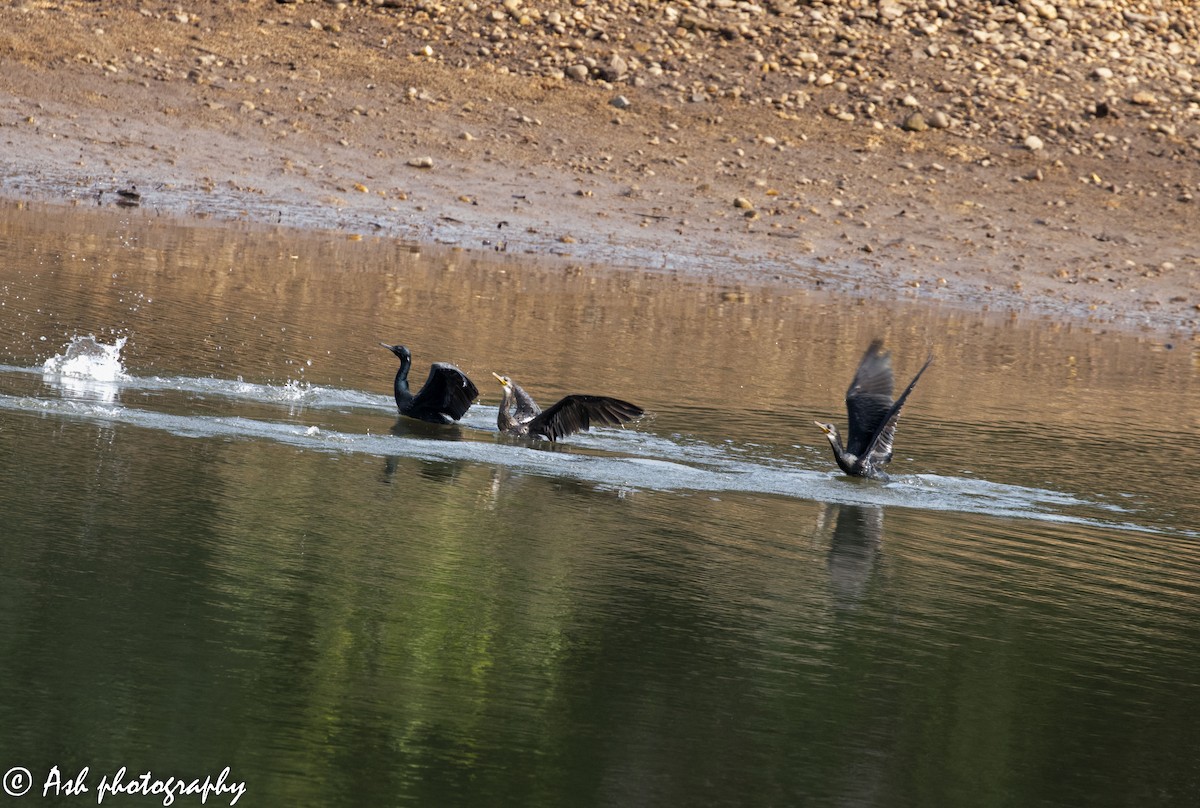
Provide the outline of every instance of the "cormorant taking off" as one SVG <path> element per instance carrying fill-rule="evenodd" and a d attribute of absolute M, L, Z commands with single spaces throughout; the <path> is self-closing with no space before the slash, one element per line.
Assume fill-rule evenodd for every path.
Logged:
<path fill-rule="evenodd" d="M 433 423 L 450 424 L 461 418 L 478 396 L 478 389 L 463 372 L 453 365 L 442 363 L 432 363 L 427 381 L 415 396 L 409 389 L 408 376 L 412 361 L 410 351 L 403 345 L 381 344 L 391 352 L 402 362 L 394 380 L 394 393 L 397 406 L 401 415 Z"/>
<path fill-rule="evenodd" d="M 882 341 L 878 339 L 869 344 L 845 396 L 849 422 L 847 444 L 844 449 L 834 424 L 816 422 L 817 426 L 825 433 L 833 449 L 837 464 L 846 474 L 884 480 L 889 479 L 884 468 L 892 458 L 894 437 L 897 421 L 906 399 L 925 370 L 933 360 L 932 353 L 897 401 L 892 402 L 893 376 L 890 354 L 882 351 Z"/>
<path fill-rule="evenodd" d="M 497 421 L 500 432 L 512 435 L 542 437 L 552 441 L 580 431 L 587 431 L 593 423 L 597 424 L 618 426 L 644 414 L 644 409 L 635 405 L 615 398 L 589 395 L 568 395 L 544 412 L 525 391 L 508 377 L 493 373 L 504 389 Z M 516 409 L 509 414 L 515 399 Z"/>

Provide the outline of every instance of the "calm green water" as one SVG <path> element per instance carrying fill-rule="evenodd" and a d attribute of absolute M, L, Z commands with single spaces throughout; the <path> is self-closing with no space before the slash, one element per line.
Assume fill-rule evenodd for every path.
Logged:
<path fill-rule="evenodd" d="M 775 288 L 735 288 L 646 274 L 428 251 L 331 235 L 166 224 L 145 216 L 0 206 L 0 770 L 28 769 L 36 804 L 52 766 L 69 779 L 87 765 L 89 792 L 47 804 L 93 804 L 102 776 L 216 778 L 226 766 L 245 790 L 237 805 L 595 806 L 1195 806 L 1200 800 L 1200 355 L 1195 340 L 1109 334 L 1021 319 L 985 319 L 928 307 L 867 305 Z M 904 383 L 931 349 L 938 357 L 909 401 L 889 485 L 840 478 L 813 419 L 846 420 L 841 399 L 860 352 L 873 335 L 885 337 Z M 653 415 L 625 430 L 600 430 L 548 450 L 497 436 L 493 371 L 509 373 L 547 405 L 569 391 L 614 394 L 643 404 Z M 475 379 L 484 395 L 456 430 L 397 422 L 389 394 L 395 363 L 378 340 L 408 343 L 421 378 L 429 361 L 454 361 Z M 92 359 L 86 379 L 42 371 L 89 335 L 124 348 Z M 163 796 L 105 797 L 104 805 L 162 805 Z"/>

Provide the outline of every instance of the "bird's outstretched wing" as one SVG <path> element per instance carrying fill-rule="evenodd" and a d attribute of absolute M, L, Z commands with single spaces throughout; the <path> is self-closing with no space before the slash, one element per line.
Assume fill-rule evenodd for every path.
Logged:
<path fill-rule="evenodd" d="M 586 431 L 593 425 L 620 425 L 644 414 L 644 410 L 636 405 L 615 398 L 587 395 L 568 395 L 529 422 L 529 434 L 553 440 L 581 431 Z"/>
<path fill-rule="evenodd" d="M 882 340 L 875 340 L 868 347 L 862 358 L 845 397 L 848 416 L 848 429 L 846 451 L 858 457 L 864 457 L 868 447 L 876 437 L 885 424 L 892 409 L 893 373 L 890 355 L 882 351 Z"/>
<path fill-rule="evenodd" d="M 875 468 L 879 468 L 891 461 L 896 426 L 902 408 L 907 398 L 933 359 L 931 354 L 901 395 L 889 409 L 872 439 L 864 448 L 865 464 Z"/>
<path fill-rule="evenodd" d="M 478 395 L 478 391 L 474 383 L 459 369 L 453 365 L 442 363 L 433 363 L 429 375 L 422 389 L 413 397 L 412 408 L 413 413 L 441 414 L 456 421 L 464 415 Z"/>

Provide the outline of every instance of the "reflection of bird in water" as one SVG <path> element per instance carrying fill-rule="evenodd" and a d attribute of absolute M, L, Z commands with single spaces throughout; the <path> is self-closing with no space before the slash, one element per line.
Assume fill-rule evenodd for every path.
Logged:
<path fill-rule="evenodd" d="M 644 414 L 642 407 L 615 398 L 589 395 L 568 395 L 544 412 L 525 391 L 508 377 L 493 373 L 504 389 L 498 415 L 498 428 L 503 433 L 522 436 L 543 437 L 551 441 L 581 431 L 587 431 L 592 424 L 618 426 Z M 515 409 L 510 412 L 515 400 Z"/>
<path fill-rule="evenodd" d="M 397 406 L 401 415 L 434 423 L 449 424 L 460 419 L 478 396 L 478 389 L 463 372 L 453 365 L 442 363 L 432 363 L 427 381 L 415 396 L 409 389 L 408 376 L 412 361 L 410 351 L 403 345 L 381 344 L 390 351 L 402 362 L 394 380 L 394 393 Z"/>
<path fill-rule="evenodd" d="M 837 464 L 846 474 L 885 480 L 889 478 L 883 468 L 891 461 L 896 423 L 906 399 L 933 358 L 931 355 L 898 399 L 892 402 L 893 372 L 889 353 L 882 352 L 882 341 L 877 339 L 869 345 L 859 365 L 845 398 L 849 421 L 847 445 L 843 448 L 837 429 L 833 424 L 816 422 L 826 435 L 833 449 Z"/>
<path fill-rule="evenodd" d="M 407 458 L 397 455 L 385 456 L 383 475 L 383 482 L 391 484 L 398 472 L 415 468 L 419 477 L 441 484 L 452 482 L 457 479 L 462 469 L 462 463 L 457 461 L 431 461 L 425 460 L 418 462 L 411 457 Z M 406 462 L 410 468 L 404 470 Z"/>
<path fill-rule="evenodd" d="M 883 536 L 883 508 L 879 506 L 838 505 L 825 503 L 818 519 L 817 533 L 829 535 L 828 569 L 831 589 L 836 601 L 843 606 L 852 606 L 861 599 L 866 589 Z"/>

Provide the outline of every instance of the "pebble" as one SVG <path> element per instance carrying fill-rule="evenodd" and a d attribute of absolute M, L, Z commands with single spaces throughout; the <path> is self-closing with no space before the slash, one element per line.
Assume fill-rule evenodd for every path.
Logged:
<path fill-rule="evenodd" d="M 576 81 L 585 81 L 589 74 L 589 70 L 587 66 L 582 64 L 573 64 L 566 69 L 566 76 Z"/>
<path fill-rule="evenodd" d="M 893 0 L 881 0 L 878 7 L 878 15 L 887 20 L 899 20 L 904 14 L 904 9 Z"/>
<path fill-rule="evenodd" d="M 931 113 L 927 121 L 930 128 L 937 129 L 946 129 L 950 127 L 951 123 L 951 118 L 944 112 L 939 110 Z"/>
<path fill-rule="evenodd" d="M 631 105 L 630 99 L 623 95 L 618 95 L 609 102 L 611 106 L 621 110 L 628 109 Z"/>
<path fill-rule="evenodd" d="M 754 206 L 750 200 L 744 197 L 738 197 L 734 199 L 733 204 L 735 208 L 743 210 L 752 210 Z"/>
<path fill-rule="evenodd" d="M 1035 135 L 1030 135 L 1024 139 L 1023 144 L 1029 151 L 1041 151 L 1044 147 L 1044 143 L 1041 138 Z"/>
<path fill-rule="evenodd" d="M 408 160 L 407 164 L 411 167 L 425 169 L 432 169 L 434 165 L 433 157 L 425 156 L 413 158 Z"/>
<path fill-rule="evenodd" d="M 914 112 L 907 116 L 902 123 L 902 129 L 911 132 L 923 132 L 929 129 L 929 125 L 922 114 L 918 112 Z"/>
<path fill-rule="evenodd" d="M 615 82 L 622 80 L 628 71 L 628 63 L 618 54 L 613 54 L 607 66 L 601 70 L 601 75 L 606 81 Z"/>

